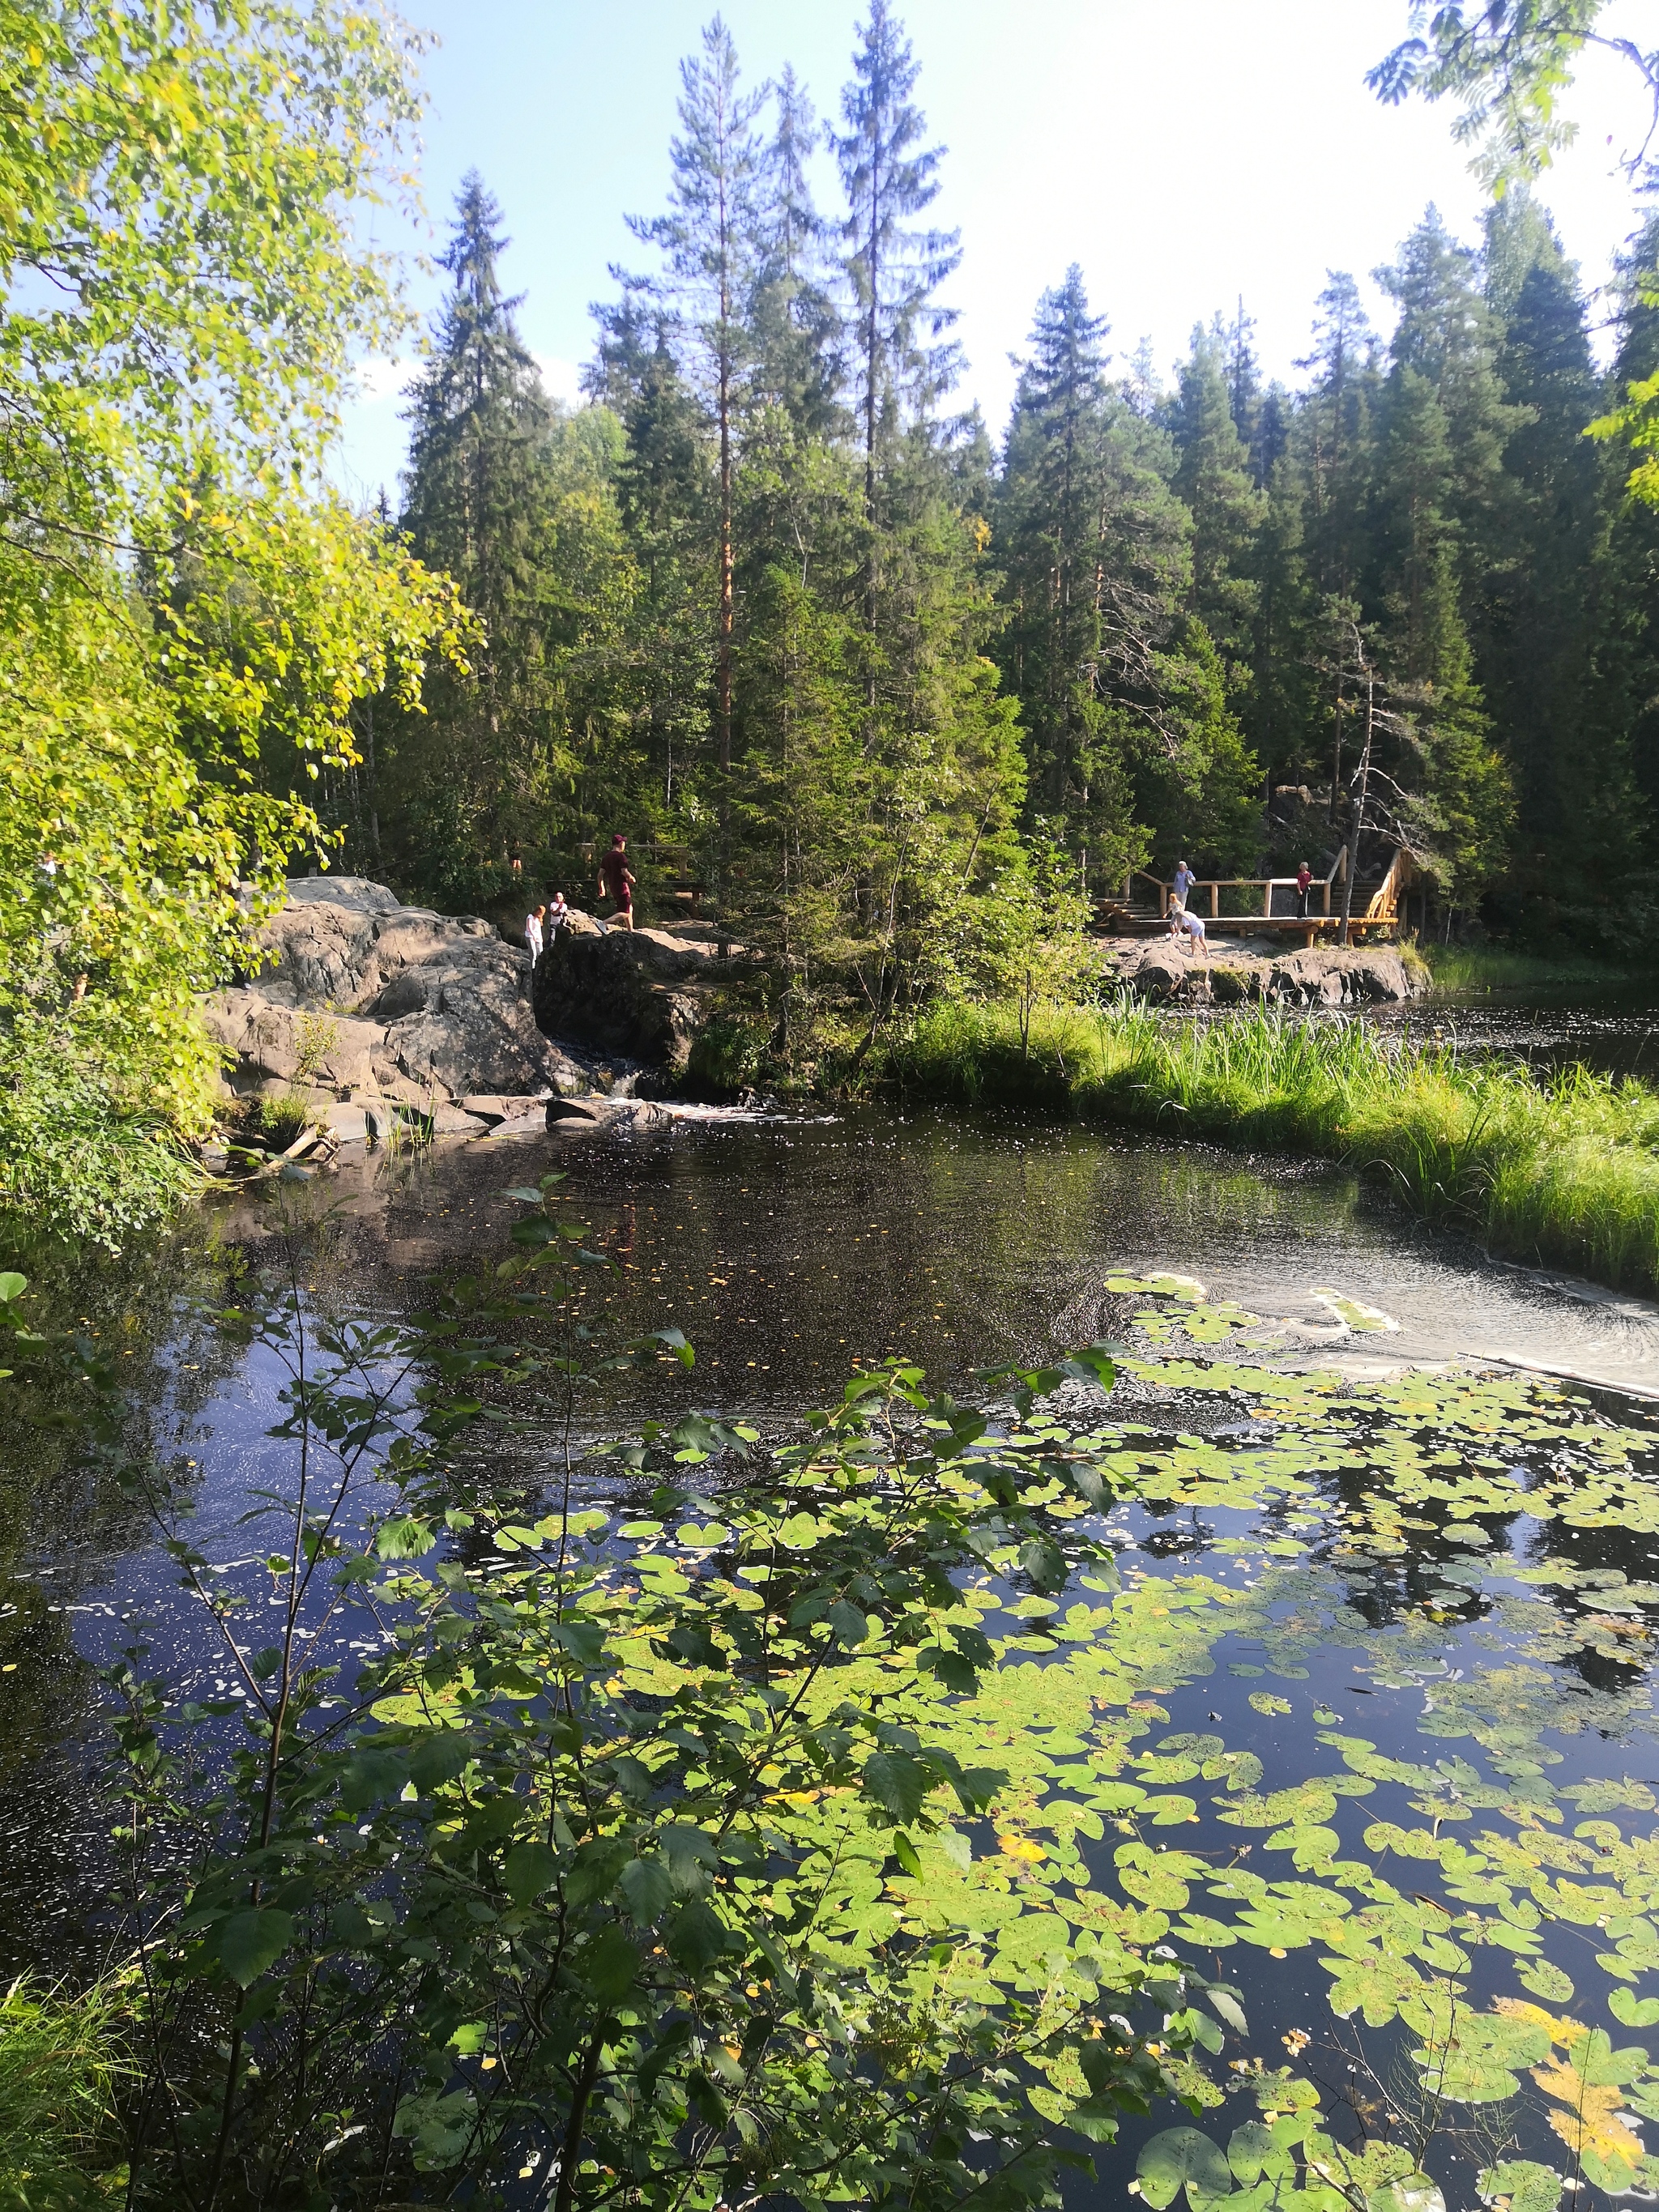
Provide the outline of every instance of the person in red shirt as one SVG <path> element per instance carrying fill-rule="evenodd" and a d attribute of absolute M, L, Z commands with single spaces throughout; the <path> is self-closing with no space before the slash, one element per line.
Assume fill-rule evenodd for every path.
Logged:
<path fill-rule="evenodd" d="M 602 893 L 611 899 L 616 909 L 611 921 L 632 931 L 632 890 L 636 880 L 627 865 L 625 836 L 619 832 L 614 834 L 610 851 L 600 860 L 599 886 Z"/>
<path fill-rule="evenodd" d="M 1312 879 L 1311 869 L 1304 860 L 1299 866 L 1296 878 L 1296 890 L 1297 900 L 1297 919 L 1304 921 L 1308 918 L 1308 908 Z"/>

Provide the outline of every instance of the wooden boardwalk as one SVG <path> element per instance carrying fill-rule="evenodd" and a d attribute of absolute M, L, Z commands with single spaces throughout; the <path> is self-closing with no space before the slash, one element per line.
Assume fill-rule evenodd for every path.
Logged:
<path fill-rule="evenodd" d="M 1299 915 L 1295 878 L 1200 878 L 1192 885 L 1187 905 L 1205 920 L 1207 933 L 1229 935 L 1298 934 L 1306 946 L 1340 937 L 1341 895 L 1346 855 L 1345 848 L 1325 877 L 1316 877 L 1310 889 L 1308 915 Z M 1408 855 L 1398 851 L 1383 877 L 1356 881 L 1349 923 L 1351 943 L 1398 936 L 1401 900 L 1415 873 Z M 1113 934 L 1153 935 L 1166 928 L 1175 899 L 1173 884 L 1140 871 L 1126 883 L 1122 896 L 1097 902 L 1097 927 Z"/>

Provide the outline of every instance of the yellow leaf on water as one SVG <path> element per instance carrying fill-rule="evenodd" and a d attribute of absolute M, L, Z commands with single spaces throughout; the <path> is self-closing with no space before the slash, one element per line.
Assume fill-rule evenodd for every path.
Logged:
<path fill-rule="evenodd" d="M 1012 1858 L 1030 1863 L 1039 1861 L 1048 1856 L 1045 1848 L 1030 1838 L 1010 1835 L 999 1836 L 1000 1848 L 1004 1854 Z"/>
<path fill-rule="evenodd" d="M 1532 2069 L 1532 2078 L 1556 2103 L 1547 2114 L 1551 2127 L 1577 2157 L 1592 2151 L 1603 2161 L 1620 2163 L 1634 2170 L 1643 2159 L 1643 2143 L 1618 2118 L 1624 2100 L 1618 2087 L 1589 2083 L 1572 2068 L 1553 2059 L 1547 2065 Z"/>
<path fill-rule="evenodd" d="M 1493 2009 L 1508 2017 L 1524 2021 L 1548 2030 L 1553 2043 L 1569 2047 L 1589 2033 L 1589 2028 L 1579 2021 L 1555 2016 L 1541 2007 L 1528 2001 L 1499 1996 L 1494 2002 Z"/>

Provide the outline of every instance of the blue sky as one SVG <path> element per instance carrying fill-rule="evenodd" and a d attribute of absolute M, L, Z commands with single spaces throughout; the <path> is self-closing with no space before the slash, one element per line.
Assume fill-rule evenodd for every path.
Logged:
<path fill-rule="evenodd" d="M 1387 311 L 1368 278 L 1431 199 L 1472 240 L 1483 202 L 1445 108 L 1382 109 L 1364 86 L 1364 72 L 1404 32 L 1404 0 L 900 0 L 921 71 L 919 92 L 933 137 L 949 148 L 935 220 L 963 230 L 963 264 L 948 289 L 969 364 L 963 388 L 1000 434 L 1037 294 L 1077 260 L 1123 355 L 1147 336 L 1166 377 L 1194 321 L 1244 301 L 1267 373 L 1293 378 L 1328 268 L 1346 267 L 1364 279 L 1379 323 Z M 415 256 L 440 242 L 457 183 L 475 165 L 501 203 L 513 242 L 503 275 L 525 297 L 520 326 L 554 390 L 574 398 L 575 371 L 592 346 L 588 304 L 608 292 L 608 264 L 649 264 L 623 220 L 663 206 L 680 57 L 692 49 L 713 6 L 699 0 L 404 0 L 404 14 L 438 39 L 422 69 L 430 97 L 421 164 L 426 223 L 380 216 L 377 239 Z M 1546 179 L 1542 191 L 1589 284 L 1600 284 L 1634 216 L 1615 155 L 1641 136 L 1638 88 L 1613 58 L 1589 58 L 1572 100 L 1581 137 Z M 823 113 L 835 109 L 853 45 L 859 0 L 728 0 L 724 10 L 751 82 L 793 62 Z M 398 390 L 408 363 L 371 363 L 349 419 L 337 473 L 354 498 L 395 489 L 404 444 Z M 442 279 L 410 270 L 410 296 L 423 311 L 436 302 Z M 1612 0 L 1609 26 L 1642 22 L 1642 0 Z"/>

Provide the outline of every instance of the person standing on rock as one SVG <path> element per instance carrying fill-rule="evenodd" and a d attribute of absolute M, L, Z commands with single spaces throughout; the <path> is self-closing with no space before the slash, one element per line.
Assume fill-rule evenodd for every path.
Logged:
<path fill-rule="evenodd" d="M 544 947 L 543 920 L 545 910 L 542 905 L 538 904 L 532 908 L 525 921 L 524 934 L 530 953 L 533 969 L 541 958 Z"/>
<path fill-rule="evenodd" d="M 1306 921 L 1312 881 L 1312 871 L 1305 859 L 1299 866 L 1295 882 L 1297 902 L 1297 920 Z"/>
<path fill-rule="evenodd" d="M 1172 888 L 1172 900 L 1176 907 L 1184 910 L 1196 878 L 1187 860 L 1183 858 L 1178 861 Z"/>
<path fill-rule="evenodd" d="M 569 909 L 561 890 L 554 890 L 548 906 L 545 916 L 545 931 L 550 940 L 568 921 Z"/>
<path fill-rule="evenodd" d="M 611 898 L 616 909 L 611 918 L 614 923 L 632 931 L 632 890 L 636 880 L 626 861 L 626 836 L 619 831 L 613 836 L 611 849 L 600 861 L 599 884 L 600 891 Z"/>

